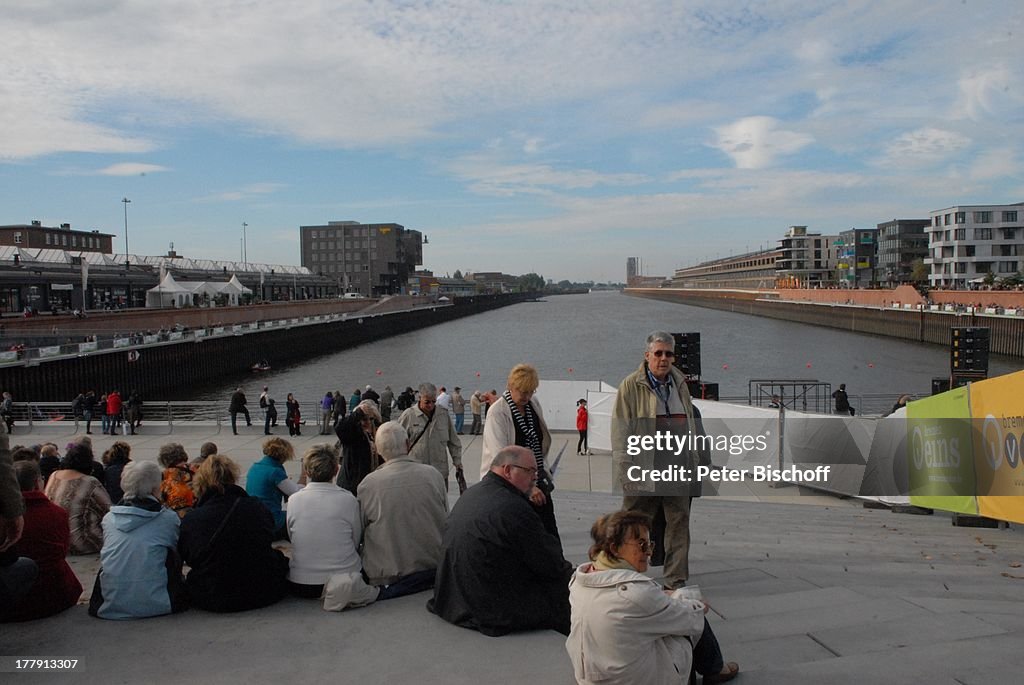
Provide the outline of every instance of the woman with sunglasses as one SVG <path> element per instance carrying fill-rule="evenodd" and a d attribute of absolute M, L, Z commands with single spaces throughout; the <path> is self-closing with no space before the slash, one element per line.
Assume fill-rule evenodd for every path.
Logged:
<path fill-rule="evenodd" d="M 589 552 L 590 562 L 578 567 L 570 582 L 571 630 L 566 645 L 578 684 L 624 685 L 636 683 L 678 685 L 686 682 L 692 668 L 703 676 L 703 683 L 722 683 L 733 679 L 739 672 L 738 664 L 724 661 L 717 641 L 705 617 L 709 606 L 703 601 L 683 598 L 662 589 L 659 584 L 644 574 L 654 547 L 650 539 L 651 519 L 645 514 L 634 511 L 620 511 L 599 517 L 590 530 L 593 542 Z"/>

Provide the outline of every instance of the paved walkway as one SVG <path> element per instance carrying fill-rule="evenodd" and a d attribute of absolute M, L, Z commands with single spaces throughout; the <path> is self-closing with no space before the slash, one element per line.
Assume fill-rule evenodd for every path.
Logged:
<path fill-rule="evenodd" d="M 704 497 L 695 504 L 692 522 L 691 583 L 700 584 L 714 611 L 710 616 L 727 658 L 741 662 L 740 683 L 1019 683 L 1024 667 L 1024 536 L 1018 531 L 951 527 L 949 515 L 915 516 L 862 508 L 854 501 L 800 495 L 794 487 L 781 490 L 745 493 L 742 498 Z M 322 612 L 314 601 L 289 598 L 268 609 L 233 615 L 214 615 L 195 610 L 176 616 L 121 623 L 90 619 L 82 605 L 51 619 L 0 627 L 0 654 L 80 658 L 83 671 L 73 676 L 34 676 L 40 680 L 81 683 L 154 682 L 511 683 L 570 684 L 574 681 L 561 636 L 548 630 L 493 639 L 446 624 L 424 610 L 427 593 L 341 613 Z M 585 560 L 590 523 L 600 514 L 618 507 L 618 497 L 580 487 L 584 476 L 594 481 L 610 471 L 607 454 L 586 458 L 566 455 L 554 501 L 567 558 L 576 564 Z M 215 437 L 223 450 L 247 465 L 257 456 L 261 435 Z M 137 458 L 150 458 L 161 443 L 160 437 L 130 436 Z M 480 440 L 465 435 L 467 475 L 477 473 Z M 91 587 L 96 557 L 72 558 L 85 586 Z M 191 452 L 209 436 L 182 441 Z M 303 436 L 298 448 L 317 442 L 316 436 Z M 556 436 L 555 451 L 563 441 L 576 439 L 567 434 Z M 98 448 L 111 438 L 96 435 Z"/>

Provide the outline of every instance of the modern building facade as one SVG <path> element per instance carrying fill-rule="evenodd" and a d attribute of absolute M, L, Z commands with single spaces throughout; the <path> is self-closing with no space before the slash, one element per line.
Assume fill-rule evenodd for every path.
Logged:
<path fill-rule="evenodd" d="M 743 289 L 769 289 L 775 287 L 776 275 L 776 263 L 782 253 L 780 249 L 770 249 L 723 258 L 676 270 L 671 282 L 673 288 L 720 288 Z"/>
<path fill-rule="evenodd" d="M 58 227 L 43 227 L 40 221 L 34 220 L 29 224 L 0 225 L 0 246 L 6 246 L 37 250 L 42 249 L 56 249 L 80 252 L 94 252 L 108 254 L 113 252 L 112 240 L 115 236 L 111 234 L 102 233 L 97 230 L 85 231 L 72 229 L 69 223 L 62 224 Z"/>
<path fill-rule="evenodd" d="M 1021 271 L 1024 265 L 1024 202 L 1010 205 L 958 205 L 930 212 L 928 254 L 924 263 L 930 267 L 929 285 L 934 288 L 965 288 L 992 280 L 1011 276 Z"/>
<path fill-rule="evenodd" d="M 928 234 L 926 230 L 931 224 L 931 219 L 894 219 L 887 222 L 877 224 L 877 252 L 875 274 L 875 281 L 887 287 L 894 287 L 901 284 L 910 284 L 915 282 L 913 274 L 915 262 L 928 256 Z"/>
<path fill-rule="evenodd" d="M 864 288 L 871 287 L 875 282 L 875 270 L 878 229 L 852 229 L 841 231 L 836 242 L 837 254 L 837 284 L 848 288 Z"/>
<path fill-rule="evenodd" d="M 806 226 L 790 226 L 784 238 L 779 241 L 780 255 L 776 261 L 776 282 L 778 287 L 791 288 L 808 288 L 821 287 L 831 283 L 838 263 L 838 235 L 824 235 L 816 233 L 808 233 Z"/>
<path fill-rule="evenodd" d="M 422 262 L 422 233 L 395 223 L 363 224 L 354 221 L 329 221 L 326 225 L 300 226 L 301 265 L 312 272 L 336 281 L 342 291 L 359 293 L 368 296 L 401 293 L 406 288 L 410 276 Z"/>

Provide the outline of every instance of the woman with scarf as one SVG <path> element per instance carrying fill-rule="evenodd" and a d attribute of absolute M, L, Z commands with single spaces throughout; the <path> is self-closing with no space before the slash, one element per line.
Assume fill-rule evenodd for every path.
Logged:
<path fill-rule="evenodd" d="M 376 402 L 369 400 L 363 400 L 337 426 L 336 431 L 342 450 L 341 466 L 337 478 L 337 485 L 356 495 L 359 484 L 366 476 L 380 465 L 381 460 L 376 450 L 374 436 L 381 419 Z"/>
<path fill-rule="evenodd" d="M 735 662 L 724 663 L 719 645 L 705 617 L 709 605 L 697 598 L 696 588 L 685 588 L 669 593 L 644 573 L 654 549 L 651 539 L 651 519 L 644 512 L 620 511 L 599 518 L 591 528 L 593 543 L 589 552 L 590 562 L 578 567 L 570 582 L 571 629 L 566 645 L 578 684 L 621 685 L 639 683 L 682 685 L 692 669 L 703 676 L 702 683 L 721 683 L 734 679 L 740 668 Z"/>
<path fill-rule="evenodd" d="M 484 429 L 481 463 L 481 479 L 489 470 L 490 464 L 495 455 L 506 446 L 514 445 L 527 448 L 534 454 L 538 471 L 536 483 L 528 495 L 546 530 L 558 538 L 558 533 L 551 496 L 554 486 L 545 462 L 551 443 L 551 437 L 545 422 L 539 401 L 534 395 L 539 384 L 538 371 L 530 364 L 517 364 L 509 373 L 506 392 L 495 400 L 488 411 Z"/>

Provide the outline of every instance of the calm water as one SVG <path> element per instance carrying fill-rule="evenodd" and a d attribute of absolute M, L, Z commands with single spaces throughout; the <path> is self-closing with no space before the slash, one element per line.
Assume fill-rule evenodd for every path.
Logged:
<path fill-rule="evenodd" d="M 536 365 L 543 380 L 603 380 L 614 385 L 640 365 L 645 335 L 652 330 L 701 333 L 703 379 L 720 383 L 722 396 L 746 396 L 749 378 L 814 379 L 834 384 L 845 383 L 850 394 L 887 393 L 928 393 L 932 376 L 949 375 L 948 352 L 945 348 L 720 311 L 630 297 L 614 291 L 581 295 L 548 297 L 545 302 L 519 304 L 329 355 L 259 376 L 248 375 L 206 390 L 190 399 L 225 399 L 241 383 L 253 405 L 264 383 L 282 406 L 286 392 L 293 392 L 301 402 L 311 402 L 336 389 L 348 397 L 355 388 L 371 384 L 379 391 L 386 383 L 396 390 L 425 381 L 466 390 L 503 389 L 508 370 L 519 361 Z M 992 357 L 989 375 L 998 375 L 1023 368 L 1018 359 Z"/>

